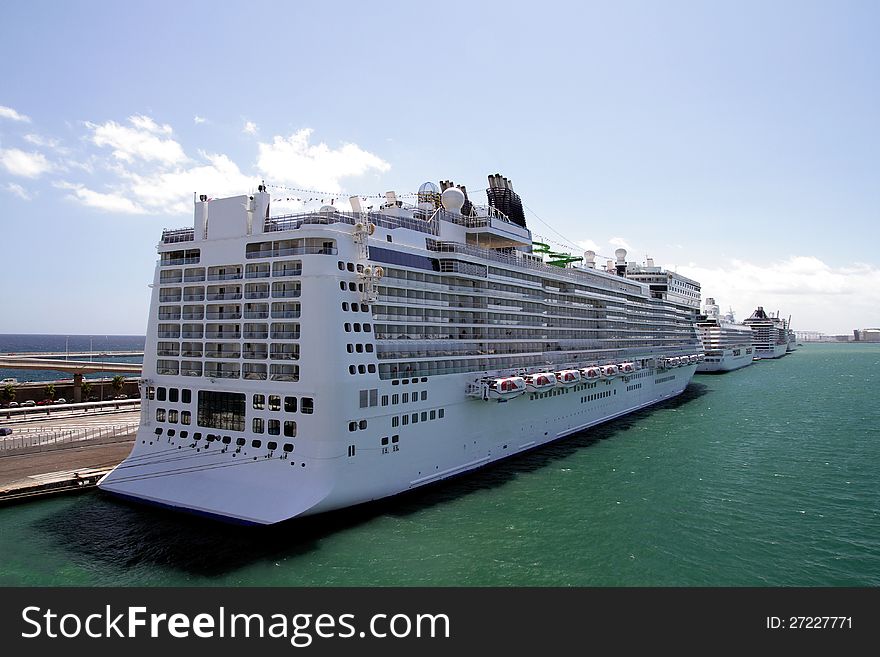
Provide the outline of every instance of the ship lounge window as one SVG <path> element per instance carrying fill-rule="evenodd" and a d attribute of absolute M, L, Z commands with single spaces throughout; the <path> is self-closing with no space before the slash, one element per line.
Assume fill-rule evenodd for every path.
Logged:
<path fill-rule="evenodd" d="M 395 394 L 393 395 L 392 396 L 392 404 L 398 404 L 399 402 L 400 396 L 399 394 Z"/>
<path fill-rule="evenodd" d="M 168 411 L 168 422 L 171 423 L 175 423 L 175 425 L 178 421 L 178 411 L 174 409 L 172 409 Z"/>
<path fill-rule="evenodd" d="M 351 282 L 348 285 L 348 287 L 349 291 L 353 291 L 351 292 L 357 291 L 357 286 L 355 283 Z"/>
<path fill-rule="evenodd" d="M 158 387 L 156 390 L 156 399 L 159 401 L 165 401 L 166 399 L 166 388 L 164 387 Z"/>
<path fill-rule="evenodd" d="M 346 291 L 347 287 L 345 282 L 341 280 L 340 284 L 340 288 L 342 291 Z"/>
<path fill-rule="evenodd" d="M 421 399 L 422 401 L 426 401 L 427 399 L 427 391 L 422 391 L 421 394 Z"/>
<path fill-rule="evenodd" d="M 253 394 L 253 408 L 257 410 L 263 410 L 265 407 L 265 395 L 261 394 Z"/>
<path fill-rule="evenodd" d="M 381 405 L 383 406 L 387 406 L 389 402 L 389 400 L 388 395 L 382 395 L 381 400 Z"/>
<path fill-rule="evenodd" d="M 305 397 L 301 399 L 300 408 L 300 412 L 304 414 L 312 414 L 314 411 L 314 405 L 313 398 Z"/>
<path fill-rule="evenodd" d="M 271 435 L 280 435 L 281 429 L 280 420 L 270 419 L 267 423 L 267 433 Z"/>
<path fill-rule="evenodd" d="M 148 386 L 146 390 L 146 398 L 149 400 L 153 400 L 155 397 L 155 388 L 152 386 Z"/>
<path fill-rule="evenodd" d="M 296 421 L 284 421 L 284 435 L 287 437 L 296 437 Z M 290 451 L 289 449 L 285 451 Z"/>
<path fill-rule="evenodd" d="M 367 420 L 364 419 L 359 421 L 358 426 L 359 429 L 364 430 L 367 428 L 368 424 L 367 425 Z"/>
<path fill-rule="evenodd" d="M 292 413 L 297 411 L 297 397 L 288 396 L 284 398 L 284 408 L 285 412 Z"/>
<path fill-rule="evenodd" d="M 342 302 L 342 310 L 344 311 L 348 311 L 349 307 L 349 306 L 348 302 Z"/>
<path fill-rule="evenodd" d="M 245 426 L 245 414 L 246 396 L 242 393 L 221 392 L 201 389 L 198 393 L 198 409 L 197 422 L 199 427 L 208 427 L 238 431 L 243 431 Z"/>
<path fill-rule="evenodd" d="M 165 409 L 160 408 L 156 408 L 156 421 L 159 422 L 164 422 L 166 418 L 166 413 Z"/>
<path fill-rule="evenodd" d="M 443 410 L 442 408 L 438 410 L 438 418 L 443 418 L 444 416 L 444 408 Z"/>
<path fill-rule="evenodd" d="M 263 418 L 253 418 L 252 423 L 252 432 L 258 434 L 264 433 L 264 422 Z M 257 447 L 260 445 L 255 445 L 253 446 Z"/>
<path fill-rule="evenodd" d="M 281 408 L 281 397 L 277 395 L 270 395 L 268 401 L 269 411 L 279 411 Z"/>

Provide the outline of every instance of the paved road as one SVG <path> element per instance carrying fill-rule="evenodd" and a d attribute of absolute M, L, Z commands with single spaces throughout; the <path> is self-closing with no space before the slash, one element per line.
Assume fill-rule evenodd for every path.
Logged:
<path fill-rule="evenodd" d="M 0 488 L 5 488 L 16 482 L 29 481 L 45 477 L 49 473 L 90 468 L 102 468 L 114 466 L 120 462 L 130 453 L 134 439 L 124 442 L 101 445 L 82 446 L 24 455 L 0 457 Z"/>

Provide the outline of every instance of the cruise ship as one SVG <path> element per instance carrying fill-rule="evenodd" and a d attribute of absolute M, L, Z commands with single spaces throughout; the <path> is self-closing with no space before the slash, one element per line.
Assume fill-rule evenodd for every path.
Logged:
<path fill-rule="evenodd" d="M 711 297 L 706 299 L 703 314 L 696 323 L 704 350 L 704 360 L 697 365 L 697 373 L 726 372 L 744 367 L 753 363 L 753 330 L 747 326 L 735 323 L 732 312 L 723 318 L 720 314 L 720 308 Z"/>
<path fill-rule="evenodd" d="M 752 315 L 742 323 L 751 329 L 753 333 L 752 338 L 754 349 L 754 358 L 758 360 L 779 358 L 787 353 L 789 337 L 785 321 L 777 316 L 767 315 L 762 306 L 758 306 Z"/>
<path fill-rule="evenodd" d="M 679 395 L 693 378 L 702 350 L 690 313 L 668 300 L 653 297 L 648 285 L 596 268 L 592 253 L 581 262 L 546 261 L 534 251 L 521 200 L 508 179 L 490 175 L 485 206 L 472 203 L 465 188 L 446 181 L 422 185 L 411 206 L 388 191 L 377 209 L 362 207 L 361 197 L 350 197 L 350 212 L 331 205 L 293 215 L 271 216 L 268 188 L 262 184 L 254 194 L 209 200 L 204 194 L 195 199 L 194 227 L 163 231 L 153 283 L 141 388 L 141 419 L 132 453 L 99 483 L 101 489 L 124 497 L 246 524 L 267 524 L 383 498 L 470 471 Z"/>

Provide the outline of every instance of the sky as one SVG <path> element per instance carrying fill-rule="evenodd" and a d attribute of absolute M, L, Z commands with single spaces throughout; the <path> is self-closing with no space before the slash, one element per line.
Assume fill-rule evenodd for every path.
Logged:
<path fill-rule="evenodd" d="M 458 2 L 260 2 L 120 2 L 32 0 L 0 3 L 0 246 L 5 277 L 0 289 L 0 333 L 144 334 L 160 230 L 191 225 L 193 192 L 217 196 L 245 194 L 265 179 L 277 212 L 297 210 L 355 194 L 414 193 L 423 181 L 455 180 L 478 202 L 485 202 L 486 175 L 498 172 L 508 177 L 522 198 L 534 237 L 572 254 L 593 248 L 603 261 L 623 246 L 634 263 L 647 258 L 701 282 L 703 293 L 744 320 L 758 305 L 792 319 L 792 328 L 838 334 L 880 324 L 880 3 L 788 1 Z"/>

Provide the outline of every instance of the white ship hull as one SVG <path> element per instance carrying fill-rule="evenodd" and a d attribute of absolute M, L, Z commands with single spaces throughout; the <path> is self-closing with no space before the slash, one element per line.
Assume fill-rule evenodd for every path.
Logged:
<path fill-rule="evenodd" d="M 528 393 L 507 401 L 461 399 L 468 375 L 448 376 L 442 385 L 432 381 L 431 404 L 418 404 L 406 409 L 410 416 L 438 406 L 445 408 L 444 418 L 408 425 L 413 430 L 385 449 L 378 445 L 358 451 L 356 460 L 344 458 L 344 446 L 350 442 L 348 435 L 324 435 L 321 442 L 327 449 L 300 452 L 300 444 L 290 456 L 249 448 L 253 435 L 239 453 L 216 442 L 208 449 L 193 447 L 191 439 L 156 437 L 150 427 L 141 426 L 132 455 L 100 483 L 103 490 L 159 505 L 248 524 L 270 524 L 301 516 L 338 509 L 394 495 L 491 464 L 503 458 L 535 448 L 676 396 L 684 390 L 694 374 L 695 364 L 661 371 L 643 370 L 628 376 L 539 393 Z M 369 420 L 390 422 L 390 414 Z M 413 389 L 425 389 L 424 383 Z"/>
<path fill-rule="evenodd" d="M 707 353 L 703 362 L 699 363 L 696 370 L 697 373 L 714 373 L 732 371 L 753 364 L 752 347 L 742 347 L 737 349 L 727 349 L 720 355 L 711 355 Z"/>
<path fill-rule="evenodd" d="M 787 354 L 787 344 L 774 344 L 776 345 L 764 346 L 755 346 L 755 359 L 758 360 L 779 358 Z"/>

